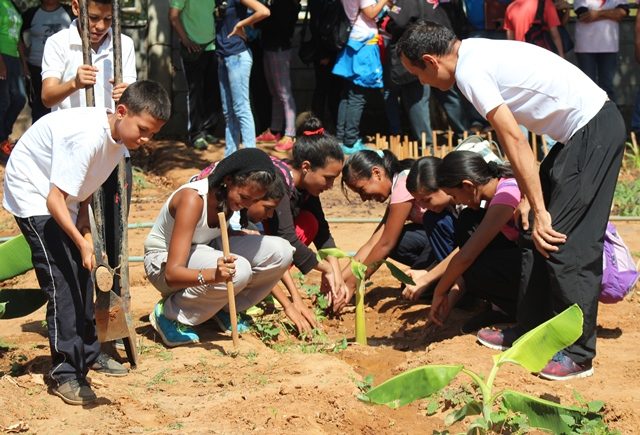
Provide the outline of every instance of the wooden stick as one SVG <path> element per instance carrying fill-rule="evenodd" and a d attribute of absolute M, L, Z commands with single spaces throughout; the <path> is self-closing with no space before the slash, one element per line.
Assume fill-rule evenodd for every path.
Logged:
<path fill-rule="evenodd" d="M 231 320 L 232 330 L 232 336 L 234 348 L 237 349 L 239 344 L 238 339 L 237 317 L 235 301 L 235 296 L 233 280 L 230 280 L 226 282 L 227 288 L 229 312 Z M 218 217 L 222 240 L 223 250 L 223 254 L 226 258 L 231 255 L 230 251 L 229 238 L 227 228 L 226 217 L 224 212 L 219 212 Z"/>
<path fill-rule="evenodd" d="M 92 59 L 91 52 L 92 50 L 90 38 L 88 8 L 88 0 L 79 0 L 81 36 L 83 59 L 83 64 L 92 65 Z M 93 85 L 85 88 L 86 102 L 86 107 L 95 107 L 94 90 Z"/>
<path fill-rule="evenodd" d="M 421 135 L 421 142 L 422 156 L 426 156 L 428 155 L 427 153 L 426 136 L 426 132 L 422 132 Z"/>

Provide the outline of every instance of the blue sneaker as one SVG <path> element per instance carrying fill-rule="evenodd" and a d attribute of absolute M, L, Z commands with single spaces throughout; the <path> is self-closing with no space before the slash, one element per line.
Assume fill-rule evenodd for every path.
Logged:
<path fill-rule="evenodd" d="M 347 146 L 343 144 L 341 144 L 341 148 L 344 154 L 346 155 L 350 155 L 363 150 L 371 150 L 370 148 L 365 145 L 364 144 L 362 140 L 363 139 L 358 139 L 353 145 L 349 146 Z"/>
<path fill-rule="evenodd" d="M 225 333 L 231 333 L 231 321 L 230 314 L 224 310 L 220 310 L 214 317 L 214 319 L 221 331 Z M 238 315 L 237 327 L 238 333 L 247 333 L 250 329 L 250 319 L 244 316 Z"/>
<path fill-rule="evenodd" d="M 155 306 L 153 311 L 149 314 L 149 319 L 152 326 L 158 333 L 167 347 L 172 347 L 199 342 L 199 337 L 195 331 L 189 326 L 183 324 L 177 321 L 173 321 L 166 318 L 163 313 L 163 301 L 159 301 Z"/>

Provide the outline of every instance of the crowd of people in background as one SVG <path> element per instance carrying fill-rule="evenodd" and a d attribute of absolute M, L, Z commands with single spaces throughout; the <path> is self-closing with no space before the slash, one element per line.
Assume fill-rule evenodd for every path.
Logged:
<path fill-rule="evenodd" d="M 319 198 L 340 176 L 345 196 L 388 203 L 379 225 L 354 257 L 367 265 L 367 279 L 387 257 L 404 265 L 416 282 L 398 293 L 407 299 L 432 298 L 428 322 L 442 326 L 455 305 L 475 297 L 486 302 L 486 309 L 462 325 L 463 333 L 478 331 L 478 342 L 499 350 L 574 302 L 584 312 L 583 334 L 575 344 L 559 352 L 540 373 L 548 379 L 568 379 L 593 375 L 598 290 L 602 274 L 602 239 L 621 162 L 626 127 L 616 106 L 612 82 L 616 71 L 620 20 L 629 14 L 627 2 L 575 0 L 575 42 L 565 39 L 569 5 L 549 0 L 468 0 L 437 3 L 423 0 L 309 0 L 303 26 L 311 33 L 298 55 L 314 65 L 316 84 L 311 113 L 297 125 L 291 73 L 293 37 L 301 8 L 298 0 L 170 0 L 168 17 L 180 45 L 180 58 L 188 85 L 186 145 L 201 150 L 216 142 L 215 131 L 224 122 L 224 157 L 168 196 L 144 244 L 144 271 L 161 298 L 150 310 L 149 321 L 167 347 L 199 342 L 197 326 L 213 317 L 225 332 L 231 328 L 226 296 L 226 282 L 233 282 L 240 312 L 273 293 L 301 334 L 315 327 L 313 315 L 303 303 L 288 270 L 293 264 L 304 274 L 316 269 L 331 309 L 337 316 L 352 299 L 357 278 L 333 256 L 319 261 L 313 249 L 336 247 Z M 91 278 L 87 271 L 94 266 L 87 204 L 100 184 L 112 204 L 118 181 L 113 168 L 122 157 L 131 175 L 128 153 L 150 140 L 169 118 L 170 98 L 157 82 L 137 80 L 133 40 L 122 35 L 123 83 L 114 83 L 112 0 L 88 0 L 88 19 L 93 65 L 83 63 L 78 0 L 69 9 L 57 0 L 42 0 L 40 6 L 21 14 L 10 0 L 0 0 L 0 142 L 7 157 L 3 206 L 14 215 L 32 250 L 38 281 L 49 296 L 47 320 L 52 357 L 53 392 L 70 404 L 84 405 L 97 399 L 86 379 L 89 369 L 120 377 L 128 370 L 99 349 L 93 321 Z M 454 151 L 442 159 L 399 160 L 391 151 L 370 149 L 361 132 L 362 111 L 378 95 L 384 99 L 389 132 L 402 133 L 402 109 L 406 111 L 411 136 L 431 142 L 430 95 L 436 96 L 454 133 L 460 136 L 473 126 L 493 128 L 510 164 L 488 162 L 472 151 Z M 548 135 L 556 144 L 538 172 L 526 131 Z M 15 145 L 9 136 L 28 95 L 32 110 L 32 126 Z M 219 213 L 240 218 L 230 237 L 231 255 L 223 255 Z M 335 41 L 339 30 L 327 35 L 328 17 L 341 11 L 349 24 L 344 41 Z M 270 113 L 256 124 L 255 93 L 268 92 Z M 531 44 L 531 30 L 536 23 L 549 33 L 545 48 Z M 108 257 L 116 262 L 119 236 L 106 234 Z M 275 159 L 255 146 L 268 143 L 291 158 Z M 97 108 L 85 108 L 85 87 L 94 86 Z M 570 48 L 575 51 L 578 67 L 563 59 Z M 257 70 L 263 75 L 263 87 L 251 85 Z M 106 227 L 114 226 L 115 212 L 107 210 Z M 509 329 L 485 329 L 503 322 L 516 324 Z M 281 279 L 290 296 L 274 287 Z"/>

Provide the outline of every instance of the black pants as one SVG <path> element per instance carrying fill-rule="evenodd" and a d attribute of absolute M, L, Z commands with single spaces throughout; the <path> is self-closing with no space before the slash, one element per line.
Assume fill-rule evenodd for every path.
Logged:
<path fill-rule="evenodd" d="M 521 275 L 521 251 L 516 242 L 508 240 L 502 233 L 498 233 L 471 265 L 463 274 L 465 288 L 467 292 L 494 304 L 507 314 L 515 318 L 517 307 L 518 287 Z M 460 248 L 464 245 L 476 229 L 484 217 L 486 209 L 475 210 L 468 208 L 461 212 L 456 225 L 456 243 Z"/>
<path fill-rule="evenodd" d="M 317 61 L 314 61 L 315 87 L 313 92 L 311 110 L 322 122 L 325 127 L 332 130 L 336 128 L 337 116 L 341 93 L 344 84 L 343 79 L 333 74 L 332 69 L 335 63 L 335 56 L 333 56 L 327 64 L 321 64 Z"/>
<path fill-rule="evenodd" d="M 51 216 L 35 216 L 27 218 L 16 218 L 18 225 L 30 246 L 32 254 L 32 260 L 39 284 L 48 296 L 46 316 L 52 361 L 51 377 L 58 385 L 72 379 L 81 379 L 85 378 L 89 368 L 99 355 L 100 348 L 95 329 L 94 318 L 93 284 L 89 270 L 83 268 L 79 250 Z"/>
<path fill-rule="evenodd" d="M 26 91 L 30 93 L 30 103 L 32 115 L 32 124 L 36 122 L 40 118 L 46 114 L 50 113 L 50 109 L 44 106 L 41 96 L 42 88 L 41 67 L 30 64 L 28 64 L 30 75 L 31 88 Z"/>
<path fill-rule="evenodd" d="M 518 325 L 526 331 L 549 319 L 575 303 L 581 308 L 584 316 L 582 336 L 565 351 L 578 364 L 592 360 L 595 356 L 597 309 L 602 275 L 603 239 L 623 154 L 626 130 L 624 122 L 616 106 L 611 102 L 607 102 L 596 116 L 584 127 L 574 134 L 566 144 L 557 143 L 541 164 L 540 177 L 546 207 L 551 216 L 553 228 L 567 236 L 566 242 L 558 246 L 559 250 L 546 259 L 540 255 L 533 246 L 523 250 L 522 276 L 518 314 Z"/>
<path fill-rule="evenodd" d="M 187 61 L 183 57 L 183 64 L 188 87 L 188 132 L 189 140 L 193 142 L 198 136 L 208 132 L 213 133 L 217 123 L 220 119 L 221 105 L 217 67 L 217 58 L 214 51 L 204 51 L 194 60 Z"/>

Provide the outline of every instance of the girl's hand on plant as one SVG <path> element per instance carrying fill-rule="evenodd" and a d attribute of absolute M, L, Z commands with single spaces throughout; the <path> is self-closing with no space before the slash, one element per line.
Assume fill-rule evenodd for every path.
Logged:
<path fill-rule="evenodd" d="M 308 320 L 297 307 L 293 304 L 288 304 L 284 309 L 285 314 L 295 325 L 298 332 L 302 334 L 310 335 L 313 329 L 313 327 Z"/>
<path fill-rule="evenodd" d="M 217 262 L 217 266 L 215 270 L 214 282 L 226 282 L 232 280 L 235 274 L 236 270 L 235 259 L 236 261 L 237 257 L 233 255 L 226 257 L 223 256 L 218 258 Z"/>

